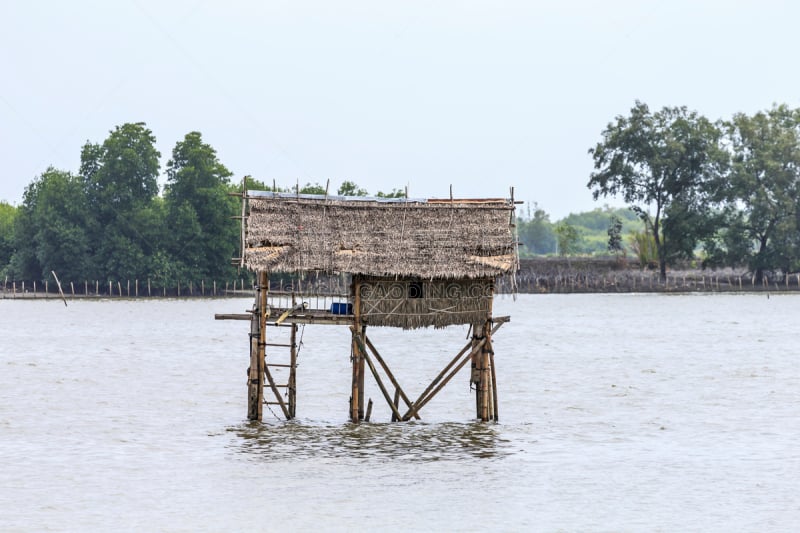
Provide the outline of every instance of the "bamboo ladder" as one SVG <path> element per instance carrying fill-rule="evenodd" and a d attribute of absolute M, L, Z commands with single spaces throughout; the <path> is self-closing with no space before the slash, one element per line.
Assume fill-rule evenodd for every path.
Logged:
<path fill-rule="evenodd" d="M 248 418 L 252 420 L 262 420 L 263 410 L 262 406 L 266 405 L 277 416 L 281 413 L 287 421 L 296 417 L 296 410 L 297 327 L 297 323 L 283 323 L 284 316 L 273 316 L 267 302 L 269 285 L 267 272 L 260 272 L 256 300 L 251 319 L 251 365 L 249 371 Z M 276 333 L 278 328 L 289 328 L 289 342 L 270 342 L 273 336 L 267 334 L 269 329 L 274 329 Z M 277 382 L 276 377 L 286 376 L 286 382 Z M 279 406 L 280 413 L 276 413 L 268 406 Z M 296 307 L 296 295 L 292 293 L 292 306 Z M 265 389 L 271 392 L 265 395 Z"/>

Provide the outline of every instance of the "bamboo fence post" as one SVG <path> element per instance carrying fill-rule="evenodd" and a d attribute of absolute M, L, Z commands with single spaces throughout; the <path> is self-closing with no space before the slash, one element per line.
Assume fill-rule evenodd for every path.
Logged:
<path fill-rule="evenodd" d="M 15 299 L 16 297 L 16 281 L 12 282 L 12 299 Z"/>
<path fill-rule="evenodd" d="M 37 287 L 36 284 L 36 280 L 34 280 L 33 283 L 33 298 L 36 298 Z"/>
<path fill-rule="evenodd" d="M 177 280 L 177 297 L 180 297 L 181 293 L 180 292 L 180 282 L 181 281 Z"/>
<path fill-rule="evenodd" d="M 148 297 L 151 297 L 151 280 L 149 277 L 147 280 L 147 285 Z"/>
<path fill-rule="evenodd" d="M 118 296 L 121 297 L 122 297 L 122 295 L 121 282 L 119 281 L 117 282 L 118 288 Z"/>
<path fill-rule="evenodd" d="M 205 297 L 205 293 L 204 280 L 201 280 L 201 296 Z"/>
<path fill-rule="evenodd" d="M 71 289 L 72 298 L 74 301 L 75 294 L 74 285 L 72 281 L 70 281 L 70 285 Z"/>
<path fill-rule="evenodd" d="M 217 297 L 217 292 L 216 281 L 215 279 L 213 282 L 213 296 Z"/>
<path fill-rule="evenodd" d="M 139 296 L 138 283 L 138 279 L 135 279 L 135 297 L 138 298 Z"/>
<path fill-rule="evenodd" d="M 112 283 L 109 279 L 109 286 L 108 291 L 109 297 L 113 296 L 112 285 Z"/>

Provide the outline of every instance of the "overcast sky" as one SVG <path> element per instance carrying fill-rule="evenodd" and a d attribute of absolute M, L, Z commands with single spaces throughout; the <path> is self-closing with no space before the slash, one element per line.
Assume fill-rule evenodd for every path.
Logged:
<path fill-rule="evenodd" d="M 798 67 L 800 3 L 789 1 L 498 1 L 225 1 L 0 1 L 0 198 L 19 205 L 25 186 L 50 165 L 77 173 L 81 146 L 87 141 L 100 143 L 117 124 L 144 121 L 157 137 L 163 172 L 174 144 L 190 131 L 200 131 L 238 181 L 245 174 L 284 186 L 331 180 L 332 189 L 347 178 L 372 192 L 408 186 L 411 197 L 448 196 L 450 184 L 459 197 L 506 197 L 512 185 L 517 199 L 536 202 L 555 218 L 598 207 L 586 186 L 593 163 L 586 151 L 599 140 L 601 131 L 616 115 L 627 114 L 637 98 L 654 108 L 683 104 L 712 119 L 767 109 L 775 102 L 800 107 L 800 71 Z"/>

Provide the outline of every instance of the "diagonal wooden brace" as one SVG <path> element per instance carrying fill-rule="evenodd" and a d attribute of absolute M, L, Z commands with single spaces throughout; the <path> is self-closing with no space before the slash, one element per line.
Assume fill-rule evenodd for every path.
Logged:
<path fill-rule="evenodd" d="M 407 421 L 412 417 L 440 391 L 471 359 L 473 355 L 481 350 L 486 342 L 486 338 L 480 340 L 477 344 L 473 346 L 471 341 L 461 350 L 430 384 L 400 420 Z M 508 319 L 504 320 L 495 322 L 494 326 L 491 331 L 492 336 Z M 440 382 L 445 375 L 459 360 L 468 350 L 469 352 L 453 370 Z"/>
<path fill-rule="evenodd" d="M 409 408 L 413 405 L 399 384 L 388 366 L 382 357 L 378 352 L 368 337 L 365 334 L 364 339 L 367 346 L 371 351 L 382 367 L 391 382 L 395 387 L 397 396 L 398 394 Z M 415 419 L 421 419 L 419 415 L 415 414 Z M 396 407 L 398 403 L 396 400 L 392 402 Z"/>
<path fill-rule="evenodd" d="M 395 416 L 400 420 L 400 415 L 399 411 L 393 402 L 378 373 L 368 353 L 360 334 L 357 331 L 355 327 L 351 327 L 351 331 L 353 332 L 353 337 L 358 346 L 374 377 L 381 391 Z"/>

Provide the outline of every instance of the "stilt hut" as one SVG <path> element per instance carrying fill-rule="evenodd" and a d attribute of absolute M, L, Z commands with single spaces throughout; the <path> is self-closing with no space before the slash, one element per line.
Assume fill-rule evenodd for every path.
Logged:
<path fill-rule="evenodd" d="M 482 420 L 498 420 L 498 405 L 492 336 L 509 317 L 493 317 L 492 306 L 496 280 L 501 276 L 513 275 L 518 266 L 513 193 L 510 199 L 394 199 L 248 191 L 243 192 L 241 265 L 257 275 L 255 304 L 248 315 L 220 315 L 216 318 L 238 318 L 251 320 L 251 349 L 248 376 L 248 418 L 261 421 L 263 404 L 278 406 L 288 420 L 296 413 L 296 333 L 298 324 L 325 324 L 349 326 L 351 333 L 352 378 L 349 417 L 354 422 L 370 417 L 364 405 L 364 381 L 368 367 L 392 412 L 392 420 L 403 421 L 420 417 L 420 409 L 469 362 L 471 367 L 470 379 L 476 391 L 476 417 Z M 415 400 L 408 397 L 388 365 L 366 334 L 367 327 L 442 328 L 453 325 L 471 325 L 471 339 Z M 270 290 L 270 274 L 299 274 L 311 279 L 315 273 L 338 274 L 346 280 L 346 290 L 341 300 L 323 308 L 311 308 L 302 293 L 281 296 Z M 279 327 L 292 327 L 289 344 L 270 342 L 269 329 Z M 288 383 L 278 384 L 273 377 L 275 366 L 288 368 Z M 279 363 L 274 353 L 282 349 L 290 351 L 288 360 Z"/>

